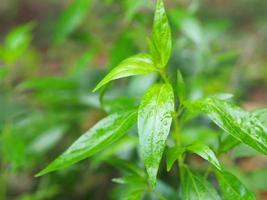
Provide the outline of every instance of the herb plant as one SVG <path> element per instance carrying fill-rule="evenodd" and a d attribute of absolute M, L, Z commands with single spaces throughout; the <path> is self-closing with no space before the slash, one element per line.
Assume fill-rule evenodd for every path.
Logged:
<path fill-rule="evenodd" d="M 221 154 L 228 151 L 239 143 L 243 143 L 262 153 L 267 155 L 267 128 L 261 120 L 261 114 L 266 113 L 266 109 L 255 112 L 248 112 L 235 105 L 231 101 L 231 94 L 221 94 L 195 99 L 188 97 L 186 85 L 183 79 L 181 72 L 177 69 L 177 75 L 170 74 L 167 69 L 172 50 L 171 30 L 162 0 L 157 0 L 152 37 L 148 40 L 149 52 L 135 55 L 124 60 L 109 72 L 107 76 L 95 87 L 94 92 L 113 81 L 122 78 L 132 76 L 152 74 L 158 75 L 158 81 L 147 90 L 141 100 L 138 108 L 119 109 L 101 120 L 76 141 L 61 155 L 44 169 L 35 176 L 41 176 L 47 173 L 64 168 L 104 150 L 133 130 L 137 127 L 139 145 L 138 151 L 145 169 L 143 172 L 142 164 L 138 166 L 134 163 L 124 162 L 113 160 L 114 165 L 122 165 L 127 168 L 129 173 L 123 177 L 112 180 L 125 186 L 125 192 L 121 195 L 121 199 L 135 199 L 148 198 L 149 193 L 154 193 L 158 199 L 209 200 L 223 199 L 234 200 L 242 199 L 247 200 L 255 199 L 254 194 L 247 189 L 234 175 L 224 169 L 218 159 Z M 219 146 L 211 147 L 201 140 L 189 143 L 185 140 L 183 127 L 194 120 L 200 114 L 206 115 L 224 132 L 228 134 L 224 137 L 218 134 Z M 172 197 L 162 194 L 157 189 L 157 185 L 163 182 L 158 179 L 161 160 L 166 160 L 167 171 L 171 170 L 178 160 L 180 182 L 178 191 Z M 204 174 L 194 169 L 187 161 L 187 156 L 191 153 L 196 154 L 210 163 Z M 100 95 L 101 99 L 107 89 L 105 86 Z"/>

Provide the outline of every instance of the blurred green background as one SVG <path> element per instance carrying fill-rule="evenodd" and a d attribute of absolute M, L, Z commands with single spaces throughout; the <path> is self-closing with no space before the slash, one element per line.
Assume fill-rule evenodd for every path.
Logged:
<path fill-rule="evenodd" d="M 146 42 L 151 33 L 155 1 L 150 0 L 0 0 L 0 168 L 0 199 L 15 200 L 62 200 L 117 199 L 124 190 L 110 180 L 125 172 L 125 161 L 138 162 L 136 147 L 136 135 L 129 135 L 96 156 L 63 170 L 36 179 L 33 175 L 42 168 L 65 149 L 77 138 L 108 113 L 118 110 L 136 106 L 144 92 L 158 78 L 152 75 L 120 80 L 109 86 L 104 96 L 90 92 L 106 73 L 123 59 L 139 52 L 146 52 Z M 173 51 L 168 71 L 175 76 L 178 67 L 185 78 L 190 99 L 217 93 L 227 92 L 235 95 L 235 101 L 248 110 L 267 107 L 267 0 L 165 0 L 166 6 L 173 33 Z M 240 144 L 231 152 L 222 156 L 223 163 L 242 178 L 245 184 L 257 194 L 258 199 L 267 199 L 267 158 Z M 198 125 L 187 129 L 189 141 L 201 138 L 208 144 L 214 144 L 214 134 Z M 164 173 L 160 179 L 173 183 L 173 189 L 177 185 L 174 177 Z M 199 161 L 193 157 L 191 162 L 197 166 Z"/>

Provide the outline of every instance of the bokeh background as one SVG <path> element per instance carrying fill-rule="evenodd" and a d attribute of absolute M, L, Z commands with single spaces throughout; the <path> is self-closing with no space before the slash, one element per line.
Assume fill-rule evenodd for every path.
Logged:
<path fill-rule="evenodd" d="M 122 190 L 111 179 L 119 176 L 118 166 L 124 167 L 120 160 L 133 160 L 136 156 L 136 137 L 128 136 L 110 148 L 93 157 L 66 169 L 38 178 L 33 178 L 35 174 L 71 144 L 78 137 L 109 112 L 135 106 L 144 92 L 158 77 L 152 76 L 145 76 L 117 81 L 111 85 L 105 95 L 97 94 L 91 92 L 98 81 L 113 67 L 123 59 L 134 54 L 147 51 L 147 39 L 151 34 L 155 1 L 148 0 L 0 0 L 0 168 L 0 199 L 13 200 L 61 200 L 118 199 L 118 195 Z M 249 110 L 267 107 L 267 0 L 165 0 L 173 34 L 173 51 L 169 66 L 169 72 L 175 76 L 177 68 L 181 70 L 187 85 L 189 98 L 195 98 L 212 94 L 225 92 L 235 94 L 235 102 Z M 267 158 L 243 145 L 239 145 L 229 153 L 222 156 L 223 162 L 254 192 L 259 200 L 267 199 Z M 189 141 L 200 138 L 213 145 L 214 133 L 197 126 L 188 131 Z M 175 184 L 175 177 L 163 173 L 161 178 Z M 193 157 L 190 162 L 194 165 L 200 165 L 202 161 Z"/>

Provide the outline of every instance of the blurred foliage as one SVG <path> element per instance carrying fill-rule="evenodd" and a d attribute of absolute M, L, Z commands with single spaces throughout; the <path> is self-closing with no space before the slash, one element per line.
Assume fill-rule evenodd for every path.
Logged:
<path fill-rule="evenodd" d="M 136 150 L 136 131 L 114 144 L 108 149 L 94 157 L 90 162 L 86 160 L 71 167 L 41 178 L 33 178 L 34 174 L 44 166 L 107 113 L 127 108 L 134 107 L 146 90 L 158 77 L 152 75 L 132 78 L 128 81 L 121 80 L 107 86 L 100 93 L 100 98 L 91 91 L 104 74 L 123 59 L 140 51 L 146 51 L 146 36 L 151 34 L 151 22 L 153 17 L 154 1 L 133 0 L 103 0 L 99 1 L 87 0 L 60 1 L 0 0 L 0 136 L 0 199 L 16 200 L 77 199 L 118 199 L 129 193 L 139 196 L 143 178 L 134 180 L 133 174 L 139 174 L 142 178 L 142 172 Z M 231 0 L 180 1 L 166 0 L 174 41 L 169 70 L 175 81 L 177 68 L 184 76 L 187 89 L 187 96 L 193 99 L 215 93 L 228 92 L 235 94 L 235 100 L 250 110 L 267 106 L 267 23 L 267 1 L 257 0 Z M 221 140 L 233 141 L 233 146 L 238 145 L 228 154 L 220 154 L 227 169 L 239 177 L 263 200 L 267 192 L 265 179 L 267 166 L 267 159 L 245 146 L 239 145 L 222 133 Z M 218 146 L 217 135 L 218 131 L 207 118 L 199 117 L 185 126 L 186 139 L 188 143 L 199 139 L 215 148 Z M 163 172 L 155 193 L 147 193 L 146 199 L 159 199 L 159 193 L 167 199 L 178 199 L 174 196 L 177 189 L 166 184 L 165 179 L 174 186 L 178 186 L 176 174 L 171 171 L 169 175 Z M 198 169 L 204 164 L 193 156 L 188 159 Z M 137 182 L 134 187 L 129 184 L 114 185 L 111 180 L 118 183 Z M 213 130 L 202 127 L 199 122 L 203 122 L 213 128 Z M 136 166 L 127 162 L 134 161 Z"/>

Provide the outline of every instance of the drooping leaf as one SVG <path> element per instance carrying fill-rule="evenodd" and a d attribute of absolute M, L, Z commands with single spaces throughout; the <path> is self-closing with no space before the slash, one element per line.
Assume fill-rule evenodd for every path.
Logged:
<path fill-rule="evenodd" d="M 211 119 L 213 121 L 221 128 L 225 131 L 230 134 L 238 140 L 246 144 L 260 152 L 267 154 L 267 129 L 261 122 L 258 118 L 238 107 L 232 104 L 222 100 L 215 98 L 204 98 L 206 99 L 201 99 L 191 102 L 186 103 L 187 107 L 192 111 L 198 111 L 200 110 L 208 115 Z"/>
<path fill-rule="evenodd" d="M 174 110 L 174 97 L 172 87 L 168 84 L 154 84 L 145 94 L 141 102 L 138 112 L 138 129 L 141 155 L 144 161 L 146 167 L 150 182 L 154 187 L 156 183 L 156 178 L 159 166 L 161 159 L 165 146 L 166 140 L 168 136 L 172 120 L 172 114 Z"/>
<path fill-rule="evenodd" d="M 98 84 L 93 91 L 97 90 L 104 85 L 113 80 L 121 78 L 126 77 L 137 75 L 143 75 L 151 73 L 157 72 L 157 70 L 154 66 L 151 56 L 147 54 L 139 54 L 134 56 L 133 56 L 123 61 L 116 67 Z"/>
<path fill-rule="evenodd" d="M 184 153 L 185 149 L 183 148 L 171 147 L 173 148 L 170 148 L 168 149 L 166 157 L 167 171 L 171 171 L 170 170 L 175 161 Z"/>
<path fill-rule="evenodd" d="M 162 68 L 166 67 L 166 63 L 167 64 L 171 54 L 172 45 L 171 36 L 171 31 L 170 27 L 166 13 L 164 6 L 163 0 L 158 0 L 157 2 L 155 14 L 154 19 L 153 31 L 152 35 L 152 39 L 150 42 L 150 52 L 153 58 L 154 63 L 157 67 Z"/>
<path fill-rule="evenodd" d="M 219 200 L 221 199 L 214 188 L 213 187 L 206 179 L 199 174 L 190 169 L 186 166 L 183 166 L 182 171 L 182 199 L 185 200 Z"/>
<path fill-rule="evenodd" d="M 93 0 L 75 0 L 63 13 L 56 24 L 53 40 L 55 44 L 58 44 L 64 41 L 78 26 L 82 23 L 85 18 L 87 13 L 88 13 Z"/>
<path fill-rule="evenodd" d="M 136 117 L 136 111 L 129 111 L 123 112 L 113 114 L 103 119 L 87 132 L 83 135 L 75 142 L 61 155 L 43 170 L 35 176 L 40 176 L 45 174 L 73 164 L 90 156 L 105 148 L 109 145 L 116 141 L 123 136 L 128 129 L 134 124 Z"/>
<path fill-rule="evenodd" d="M 256 199 L 252 192 L 248 191 L 248 190 L 235 176 L 230 173 L 225 171 L 221 172 L 217 171 L 219 172 L 216 172 L 217 177 L 220 187 L 222 194 L 226 200 L 256 200 Z"/>
<path fill-rule="evenodd" d="M 187 147 L 187 151 L 188 150 L 199 155 L 200 156 L 204 159 L 208 161 L 216 167 L 217 169 L 221 170 L 221 167 L 219 162 L 214 153 L 207 145 L 199 143 L 196 144 L 192 145 L 191 145 Z"/>

